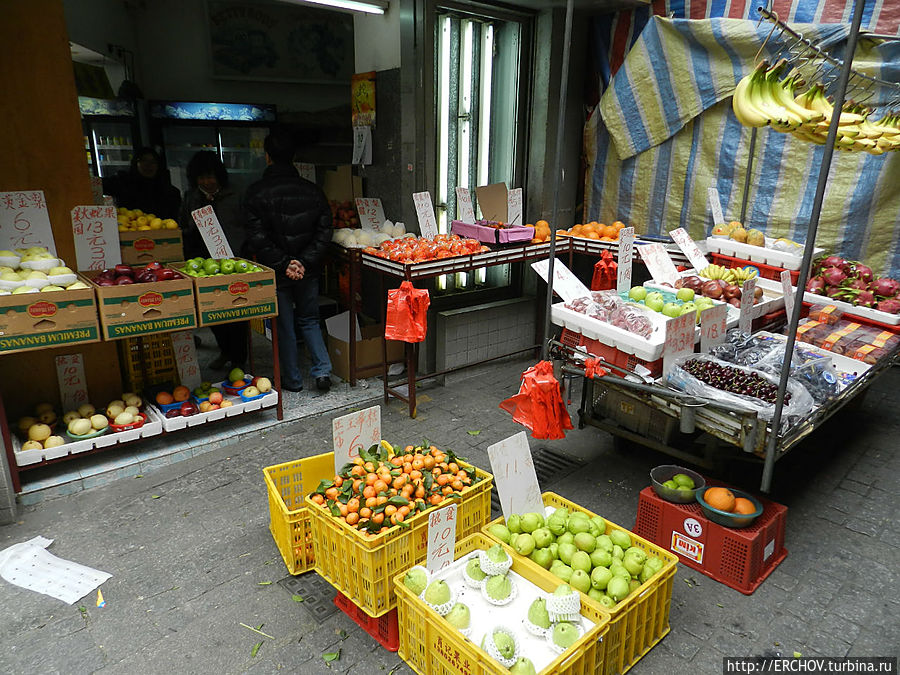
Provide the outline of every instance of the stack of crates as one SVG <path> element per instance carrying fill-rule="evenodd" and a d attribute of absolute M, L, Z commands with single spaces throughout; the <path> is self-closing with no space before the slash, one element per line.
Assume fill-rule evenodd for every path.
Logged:
<path fill-rule="evenodd" d="M 123 374 L 123 386 L 126 391 L 139 392 L 154 385 L 175 385 L 179 384 L 177 368 L 171 337 L 168 333 L 162 333 L 129 338 L 118 341 L 119 356 Z"/>

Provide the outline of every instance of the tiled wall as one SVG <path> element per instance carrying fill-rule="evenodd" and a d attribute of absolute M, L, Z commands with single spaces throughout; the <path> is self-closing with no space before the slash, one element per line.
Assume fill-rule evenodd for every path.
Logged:
<path fill-rule="evenodd" d="M 519 298 L 437 313 L 436 321 L 436 367 L 438 371 L 470 364 L 531 346 L 535 343 L 535 306 L 533 298 Z"/>

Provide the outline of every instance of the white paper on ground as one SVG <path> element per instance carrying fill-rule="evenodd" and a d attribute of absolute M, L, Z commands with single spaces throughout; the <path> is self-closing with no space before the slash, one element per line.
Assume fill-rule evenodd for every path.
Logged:
<path fill-rule="evenodd" d="M 95 589 L 113 575 L 80 564 L 61 559 L 49 553 L 46 549 L 53 541 L 39 536 L 26 542 L 12 545 L 0 552 L 0 576 L 9 583 L 59 599 L 68 604 L 73 604 Z"/>

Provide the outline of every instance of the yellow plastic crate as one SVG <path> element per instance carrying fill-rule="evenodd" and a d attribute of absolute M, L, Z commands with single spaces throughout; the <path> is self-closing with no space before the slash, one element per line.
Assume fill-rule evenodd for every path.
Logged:
<path fill-rule="evenodd" d="M 661 558 L 664 562 L 662 569 L 635 592 L 611 609 L 606 609 L 612 616 L 607 637 L 607 654 L 605 675 L 618 675 L 627 671 L 670 631 L 669 618 L 673 583 L 678 560 L 676 556 L 628 530 L 604 518 L 607 523 L 607 534 L 616 529 L 626 533 L 632 538 L 632 545 L 651 555 Z M 598 515 L 552 492 L 545 492 L 542 496 L 544 506 L 565 507 L 571 512 L 580 511 L 592 517 Z M 604 607 L 586 594 L 582 594 L 582 601 L 596 608 Z M 484 534 L 499 542 L 487 531 L 492 524 L 506 522 L 501 516 L 484 527 Z M 515 559 L 526 560 L 510 547 L 506 546 Z M 527 560 L 529 564 L 539 567 L 533 561 Z"/>
<path fill-rule="evenodd" d="M 270 520 L 269 528 L 288 569 L 291 575 L 301 574 L 312 568 L 315 559 L 313 538 L 311 532 L 309 511 L 304 497 L 316 488 L 322 479 L 328 479 L 334 477 L 334 456 L 331 452 L 264 468 L 263 473 L 267 488 Z"/>
<path fill-rule="evenodd" d="M 421 512 L 407 520 L 409 527 L 395 526 L 380 534 L 371 536 L 334 517 L 325 505 L 318 505 L 307 496 L 306 500 L 311 517 L 310 522 L 316 555 L 315 568 L 318 573 L 372 617 L 379 617 L 393 609 L 397 602 L 391 580 L 394 575 L 424 561 L 427 554 L 427 537 L 428 519 L 431 509 Z M 457 500 L 457 540 L 478 532 L 489 521 L 491 508 L 490 500 L 493 478 L 491 474 L 475 468 L 480 481 L 459 491 L 461 498 Z M 471 466 L 460 461 L 460 466 Z"/>
<path fill-rule="evenodd" d="M 177 369 L 171 337 L 168 333 L 125 338 L 118 343 L 119 354 L 123 375 L 123 385 L 126 390 L 138 392 L 153 385 L 178 383 Z"/>
<path fill-rule="evenodd" d="M 398 600 L 399 654 L 413 670 L 421 675 L 500 675 L 510 672 L 474 643 L 481 636 L 473 636 L 473 641 L 468 640 L 408 589 L 403 583 L 404 570 L 394 576 L 393 580 Z M 595 623 L 595 627 L 585 633 L 572 647 L 541 671 L 541 675 L 604 675 L 606 663 L 610 614 L 595 603 L 582 603 L 581 614 Z M 511 570 L 551 594 L 561 581 L 546 570 L 521 556 L 514 556 Z M 477 549 L 487 550 L 495 540 L 480 533 L 456 542 L 455 559 Z"/>

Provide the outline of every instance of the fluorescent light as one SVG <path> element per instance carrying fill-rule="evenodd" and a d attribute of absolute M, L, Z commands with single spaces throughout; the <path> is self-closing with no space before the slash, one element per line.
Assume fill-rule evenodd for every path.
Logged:
<path fill-rule="evenodd" d="M 281 0 L 284 2 L 290 2 L 293 4 L 309 4 L 322 5 L 347 10 L 382 15 L 389 6 L 388 0 L 286 0 Z"/>

